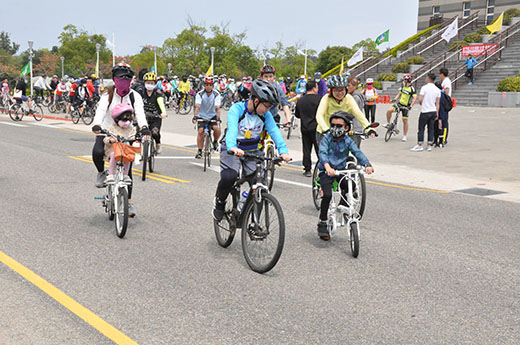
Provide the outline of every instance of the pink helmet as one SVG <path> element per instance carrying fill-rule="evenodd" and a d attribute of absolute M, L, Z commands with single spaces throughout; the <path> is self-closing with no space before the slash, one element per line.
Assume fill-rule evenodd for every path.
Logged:
<path fill-rule="evenodd" d="M 112 111 L 112 117 L 114 121 L 123 114 L 126 113 L 134 114 L 134 111 L 131 105 L 127 103 L 120 103 L 115 106 Z"/>

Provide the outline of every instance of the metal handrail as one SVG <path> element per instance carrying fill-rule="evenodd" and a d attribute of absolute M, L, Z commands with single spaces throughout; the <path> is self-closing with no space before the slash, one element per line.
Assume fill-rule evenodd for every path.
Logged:
<path fill-rule="evenodd" d="M 505 46 L 503 46 L 495 51 L 495 52 L 488 56 L 484 59 L 477 63 L 474 67 L 475 68 L 477 67 L 488 60 L 489 59 L 497 54 L 504 49 L 505 49 Z M 454 83 L 458 80 L 464 76 L 464 74 L 461 74 L 453 80 L 452 79 L 452 83 Z M 460 68 L 457 69 L 457 70 L 458 71 Z"/>
<path fill-rule="evenodd" d="M 438 63 L 434 66 L 428 69 L 420 75 L 412 80 L 412 83 L 416 82 L 418 80 L 427 74 L 432 70 L 436 68 L 454 56 L 460 53 L 462 51 L 456 51 L 456 52 L 452 54 L 448 57 Z"/>

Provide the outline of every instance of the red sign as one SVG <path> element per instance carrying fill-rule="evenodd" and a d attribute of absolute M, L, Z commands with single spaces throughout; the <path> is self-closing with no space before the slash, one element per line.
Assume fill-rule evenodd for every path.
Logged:
<path fill-rule="evenodd" d="M 466 57 L 471 53 L 474 56 L 478 56 L 486 54 L 488 55 L 492 54 L 497 50 L 498 46 L 496 43 L 492 43 L 494 44 L 483 44 L 473 45 L 463 46 L 462 48 L 462 52 L 461 56 Z"/>

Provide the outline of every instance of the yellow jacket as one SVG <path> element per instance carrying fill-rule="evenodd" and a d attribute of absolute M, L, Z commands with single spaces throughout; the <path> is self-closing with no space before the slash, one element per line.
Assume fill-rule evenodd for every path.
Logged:
<path fill-rule="evenodd" d="M 338 103 L 333 97 L 327 94 L 328 95 L 323 96 L 321 100 L 316 114 L 317 126 L 317 132 L 322 133 L 326 132 L 330 127 L 330 117 L 334 112 L 339 111 L 344 111 L 351 114 L 359 121 L 363 128 L 365 128 L 370 124 L 366 118 L 359 108 L 356 102 L 353 97 L 349 94 L 346 95 L 341 102 Z"/>
<path fill-rule="evenodd" d="M 180 92 L 185 93 L 189 93 L 191 89 L 191 86 L 189 81 L 183 82 L 185 81 L 181 81 L 178 86 L 179 93 Z"/>

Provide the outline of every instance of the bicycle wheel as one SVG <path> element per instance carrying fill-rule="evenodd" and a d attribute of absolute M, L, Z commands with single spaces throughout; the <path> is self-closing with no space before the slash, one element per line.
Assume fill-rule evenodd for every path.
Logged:
<path fill-rule="evenodd" d="M 393 128 L 394 128 L 394 124 L 392 123 L 391 122 L 388 126 L 387 130 L 385 134 L 385 142 L 388 142 L 393 134 L 394 133 Z"/>
<path fill-rule="evenodd" d="M 142 142 L 142 161 L 143 165 L 142 170 L 142 181 L 144 181 L 146 180 L 146 176 L 147 166 L 149 159 L 149 151 L 150 141 L 148 140 Z"/>
<path fill-rule="evenodd" d="M 270 271 L 277 263 L 283 250 L 285 234 L 285 224 L 283 212 L 281 206 L 274 196 L 263 191 L 260 203 L 253 201 L 248 204 L 244 212 L 244 216 L 242 228 L 242 247 L 245 259 L 252 270 L 259 273 L 264 273 Z"/>
<path fill-rule="evenodd" d="M 128 222 L 128 196 L 127 191 L 124 187 L 120 187 L 116 195 L 115 200 L 115 225 L 116 233 L 119 238 L 123 238 L 126 233 Z"/>
<path fill-rule="evenodd" d="M 149 156 L 148 163 L 149 172 L 153 173 L 155 169 L 155 165 L 156 147 L 155 140 L 152 138 L 150 142 L 150 152 Z"/>
<path fill-rule="evenodd" d="M 360 220 L 362 218 L 364 213 L 366 201 L 366 183 L 364 175 L 360 174 L 358 175 L 360 180 L 355 182 L 357 182 L 357 191 L 354 192 L 354 196 L 357 200 L 357 203 L 355 207 L 358 212 L 360 216 Z"/>
<path fill-rule="evenodd" d="M 203 171 L 205 172 L 207 169 L 208 157 L 210 148 L 209 147 L 209 135 L 206 133 L 205 132 L 203 139 L 203 148 L 204 152 L 203 153 Z"/>
<path fill-rule="evenodd" d="M 188 114 L 191 109 L 191 106 L 187 103 L 189 103 L 186 97 L 182 99 L 180 104 L 179 105 L 179 110 L 178 110 L 181 115 L 185 115 Z"/>
<path fill-rule="evenodd" d="M 321 186 L 319 183 L 319 172 L 318 168 L 319 160 L 315 165 L 313 172 L 312 179 L 312 194 L 314 205 L 317 210 L 320 210 L 321 204 L 321 200 L 323 196 L 323 192 L 322 191 Z"/>
<path fill-rule="evenodd" d="M 82 116 L 82 120 L 84 124 L 88 126 L 89 125 L 93 122 L 94 116 L 93 110 L 89 108 L 86 108 L 83 113 Z"/>
<path fill-rule="evenodd" d="M 349 233 L 350 241 L 350 245 L 352 253 L 353 258 L 357 258 L 359 254 L 359 245 L 360 247 L 359 238 L 359 224 L 356 222 L 352 222 L 350 225 Z"/>
<path fill-rule="evenodd" d="M 106 198 L 105 202 L 109 203 L 108 204 L 107 208 L 109 221 L 110 220 L 113 221 L 115 216 L 114 211 L 114 202 L 112 198 L 112 185 L 107 185 L 106 190 L 106 195 L 108 195 L 108 198 Z"/>
<path fill-rule="evenodd" d="M 41 105 L 39 104 L 35 104 L 33 107 L 33 112 L 32 114 L 35 120 L 37 121 L 41 121 L 44 117 L 43 109 Z"/>
<path fill-rule="evenodd" d="M 236 219 L 238 218 L 233 215 L 236 211 L 233 206 L 233 199 L 237 197 L 232 193 L 231 193 L 226 203 L 225 212 L 224 218 L 219 222 L 214 219 L 214 229 L 217 241 L 217 242 L 221 247 L 226 248 L 231 244 L 234 238 L 236 231 Z"/>
<path fill-rule="evenodd" d="M 73 109 L 70 114 L 72 122 L 75 124 L 78 124 L 80 119 L 81 115 L 77 109 Z"/>
<path fill-rule="evenodd" d="M 271 160 L 272 161 L 268 161 L 267 165 L 266 174 L 265 180 L 269 190 L 271 191 L 274 183 L 275 165 L 273 161 Z M 274 158 L 274 148 L 271 144 L 269 146 L 266 153 L 266 158 Z"/>
<path fill-rule="evenodd" d="M 50 113 L 56 113 L 58 109 L 57 105 L 54 103 L 52 103 L 48 105 L 48 109 Z"/>
<path fill-rule="evenodd" d="M 10 107 L 8 112 L 10 117 L 13 121 L 21 121 L 23 117 L 23 110 L 21 109 L 21 105 L 20 105 L 16 103 Z"/>

